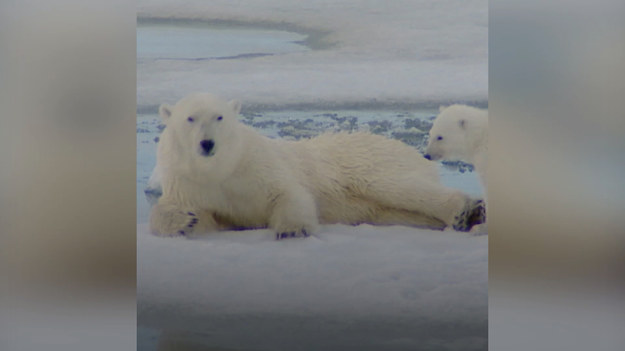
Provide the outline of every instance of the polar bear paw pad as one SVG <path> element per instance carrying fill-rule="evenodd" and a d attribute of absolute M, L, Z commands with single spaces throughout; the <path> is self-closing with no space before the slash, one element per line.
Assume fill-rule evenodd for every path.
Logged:
<path fill-rule="evenodd" d="M 295 232 L 297 231 L 284 232 L 276 233 L 276 240 L 280 240 L 289 238 L 302 237 L 308 237 L 311 235 L 304 229 L 300 230 L 302 231 Z"/>
<path fill-rule="evenodd" d="M 191 212 L 187 212 L 186 214 L 191 217 L 188 223 L 185 227 L 185 229 L 179 230 L 177 233 L 178 235 L 185 236 L 192 231 L 195 226 L 198 222 L 198 218 L 197 218 L 195 213 Z"/>

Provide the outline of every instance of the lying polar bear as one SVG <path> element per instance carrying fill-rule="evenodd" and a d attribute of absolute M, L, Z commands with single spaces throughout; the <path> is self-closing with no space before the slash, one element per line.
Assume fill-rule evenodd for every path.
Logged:
<path fill-rule="evenodd" d="M 153 234 L 161 236 L 189 235 L 221 230 L 264 228 L 274 229 L 277 238 L 309 235 L 315 232 L 320 224 L 342 223 L 347 224 L 402 225 L 439 229 L 450 227 L 460 231 L 469 231 L 471 227 L 484 221 L 485 209 L 481 200 L 472 198 L 458 190 L 443 186 L 439 181 L 435 163 L 424 159 L 419 152 L 399 141 L 367 133 L 329 133 L 308 140 L 290 141 L 268 138 L 236 120 L 241 106 L 238 101 L 227 102 L 211 94 L 193 94 L 180 100 L 173 106 L 163 104 L 158 110 L 166 126 L 160 138 L 157 154 L 157 164 L 151 186 L 160 180 L 162 195 L 151 210 L 150 225 Z"/>

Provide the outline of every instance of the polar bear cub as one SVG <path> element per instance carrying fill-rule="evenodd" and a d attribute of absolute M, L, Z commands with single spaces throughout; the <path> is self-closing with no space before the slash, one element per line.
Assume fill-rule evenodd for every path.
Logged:
<path fill-rule="evenodd" d="M 429 133 L 429 140 L 425 152 L 425 158 L 432 160 L 462 161 L 473 164 L 481 179 L 482 184 L 486 189 L 488 140 L 488 111 L 464 105 L 452 105 L 447 107 L 442 107 L 439 114 L 436 118 Z"/>
<path fill-rule="evenodd" d="M 271 228 L 278 238 L 309 235 L 317 230 L 319 224 L 341 223 L 345 224 L 404 225 L 437 229 L 448 227 L 461 231 L 469 231 L 471 227 L 484 221 L 485 211 L 482 200 L 472 198 L 458 190 L 443 186 L 439 181 L 435 164 L 423 158 L 418 151 L 399 141 L 367 133 L 331 133 L 307 140 L 289 141 L 265 137 L 237 120 L 241 105 L 237 100 L 227 102 L 211 94 L 193 94 L 180 100 L 173 106 L 163 104 L 158 110 L 166 126 L 161 136 L 157 152 L 157 165 L 163 194 L 151 210 L 150 225 L 153 234 L 163 236 L 190 235 L 220 230 Z"/>

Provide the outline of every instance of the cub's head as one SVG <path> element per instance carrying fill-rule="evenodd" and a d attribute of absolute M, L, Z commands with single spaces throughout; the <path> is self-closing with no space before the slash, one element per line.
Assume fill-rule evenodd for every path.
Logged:
<path fill-rule="evenodd" d="M 437 116 L 429 133 L 429 138 L 427 147 L 425 151 L 425 158 L 432 160 L 463 161 L 468 162 L 472 162 L 473 153 L 477 142 L 481 142 L 480 138 L 484 125 L 484 118 L 485 112 L 479 109 L 463 105 L 454 105 L 447 107 L 441 107 L 439 115 Z"/>
<path fill-rule="evenodd" d="M 234 137 L 233 132 L 237 123 L 237 119 L 241 106 L 240 102 L 234 100 L 227 102 L 213 95 L 204 93 L 196 93 L 188 96 L 180 100 L 173 106 L 162 104 L 159 109 L 159 113 L 166 126 L 167 136 L 180 149 L 190 157 L 197 156 L 204 158 L 211 158 L 223 149 L 227 151 L 227 143 Z"/>

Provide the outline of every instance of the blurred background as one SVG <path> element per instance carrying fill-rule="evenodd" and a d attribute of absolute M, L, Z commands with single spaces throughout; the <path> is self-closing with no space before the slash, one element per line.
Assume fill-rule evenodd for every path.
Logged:
<path fill-rule="evenodd" d="M 512 1 L 492 0 L 489 9 L 489 106 L 491 123 L 489 193 L 489 264 L 490 350 L 622 350 L 625 345 L 624 269 L 625 265 L 625 57 L 625 4 L 621 1 Z M 135 348 L 135 254 L 136 80 L 135 7 L 133 2 L 55 1 L 3 1 L 0 5 L 0 100 L 2 109 L 0 131 L 0 350 L 131 350 Z"/>
<path fill-rule="evenodd" d="M 491 1 L 489 5 L 489 78 L 490 147 L 489 222 L 489 341 L 492 350 L 621 350 L 625 345 L 625 309 L 624 298 L 625 242 L 625 164 L 623 156 L 625 149 L 625 21 L 625 3 L 616 1 L 583 2 L 579 1 Z"/>
<path fill-rule="evenodd" d="M 136 250 L 135 199 L 135 10 L 133 2 L 53 1 L 2 1 L 0 10 L 1 56 L 0 63 L 2 111 L 0 153 L 2 162 L 0 180 L 1 285 L 0 350 L 130 350 L 135 348 L 135 254 Z"/>

